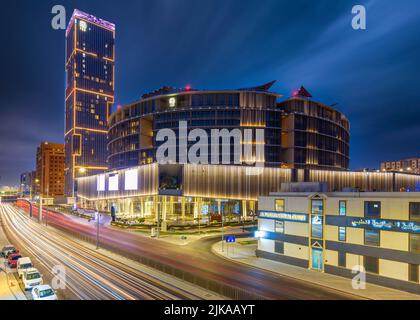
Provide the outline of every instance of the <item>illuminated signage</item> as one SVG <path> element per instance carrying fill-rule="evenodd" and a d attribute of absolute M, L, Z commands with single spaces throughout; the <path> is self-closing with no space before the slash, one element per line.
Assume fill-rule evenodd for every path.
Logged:
<path fill-rule="evenodd" d="M 307 222 L 308 220 L 308 216 L 307 214 L 293 213 L 284 212 L 268 211 L 260 211 L 259 214 L 259 218 L 268 219 L 283 220 L 299 222 Z"/>
<path fill-rule="evenodd" d="M 114 174 L 109 176 L 109 191 L 118 191 L 119 189 L 119 176 L 118 174 Z"/>
<path fill-rule="evenodd" d="M 352 220 L 350 224 L 352 227 L 365 228 L 371 228 L 376 229 L 393 231 L 408 232 L 420 233 L 420 225 L 414 222 L 404 221 L 387 220 L 377 219 L 372 219 L 358 218 L 360 219 Z"/>
<path fill-rule="evenodd" d="M 170 99 L 169 97 L 169 107 L 175 107 L 176 105 L 176 99 L 175 97 L 171 97 Z"/>
<path fill-rule="evenodd" d="M 105 175 L 98 175 L 97 178 L 97 191 L 105 191 Z"/>
<path fill-rule="evenodd" d="M 138 188 L 138 170 L 136 169 L 131 169 L 133 170 L 129 170 L 125 171 L 125 190 L 128 191 L 133 190 L 137 190 Z"/>

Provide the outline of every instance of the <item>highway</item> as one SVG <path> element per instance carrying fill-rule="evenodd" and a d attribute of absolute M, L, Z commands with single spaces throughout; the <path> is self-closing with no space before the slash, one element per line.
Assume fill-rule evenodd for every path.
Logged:
<path fill-rule="evenodd" d="M 66 274 L 65 281 L 67 287 L 63 290 L 59 290 L 59 297 L 63 299 L 104 300 L 155 300 L 202 299 L 204 295 L 196 295 L 196 290 L 193 294 L 184 288 L 177 287 L 157 275 L 153 275 L 141 271 L 102 254 L 83 245 L 53 228 L 47 228 L 25 215 L 22 210 L 15 207 L 10 204 L 0 204 L 0 217 L 9 240 L 25 254 L 29 255 L 33 260 L 35 265 L 43 274 L 44 278 L 52 279 L 55 275 L 52 270 L 56 266 L 64 266 Z"/>
<path fill-rule="evenodd" d="M 181 271 L 191 273 L 197 278 L 210 280 L 218 283 L 225 284 L 264 299 L 295 300 L 305 299 L 322 300 L 339 299 L 337 300 L 360 299 L 360 297 L 325 287 L 319 286 L 269 272 L 228 261 L 215 255 L 210 252 L 210 246 L 217 240 L 206 238 L 195 242 L 191 245 L 181 246 L 149 238 L 134 232 L 129 232 L 101 226 L 100 235 L 100 243 L 109 249 L 122 255 L 131 257 L 135 256 L 148 258 Z M 96 227 L 93 222 L 89 223 L 82 219 L 67 216 L 60 213 L 49 211 L 48 218 L 49 224 L 53 225 L 70 233 L 87 236 L 92 238 L 96 238 Z"/>

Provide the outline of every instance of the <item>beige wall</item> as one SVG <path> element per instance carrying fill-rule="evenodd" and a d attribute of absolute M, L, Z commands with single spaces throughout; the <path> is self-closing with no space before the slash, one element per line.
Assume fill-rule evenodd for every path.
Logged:
<path fill-rule="evenodd" d="M 409 235 L 408 233 L 404 233 L 387 231 L 381 231 L 380 238 L 381 236 L 380 243 L 381 247 L 384 248 L 398 250 L 404 251 L 408 251 L 409 247 Z"/>
<path fill-rule="evenodd" d="M 287 256 L 293 257 L 301 259 L 309 260 L 309 254 L 308 247 L 289 243 L 284 242 L 284 254 Z"/>
<path fill-rule="evenodd" d="M 364 245 L 364 229 L 361 229 L 348 227 L 346 233 L 347 239 L 347 243 L 357 244 L 360 245 Z"/>
<path fill-rule="evenodd" d="M 337 251 L 327 250 L 325 252 L 325 263 L 329 265 L 336 266 L 338 266 L 338 253 Z"/>
<path fill-rule="evenodd" d="M 379 274 L 382 276 L 388 277 L 401 280 L 407 281 L 408 279 L 408 264 L 406 263 L 397 262 L 388 260 L 380 259 L 379 262 Z"/>
<path fill-rule="evenodd" d="M 363 256 L 347 253 L 346 256 L 346 268 L 351 270 L 352 269 L 356 266 L 360 265 L 363 266 Z"/>
<path fill-rule="evenodd" d="M 324 236 L 325 240 L 330 241 L 338 241 L 338 228 L 337 226 L 325 225 L 324 228 Z"/>
<path fill-rule="evenodd" d="M 275 252 L 274 247 L 275 249 L 275 242 L 274 240 L 266 239 L 259 239 L 258 242 L 258 249 L 264 251 L 268 252 L 273 253 Z"/>
<path fill-rule="evenodd" d="M 300 236 L 304 237 L 308 237 L 309 235 L 309 224 L 296 222 L 285 221 L 285 234 L 292 235 Z"/>

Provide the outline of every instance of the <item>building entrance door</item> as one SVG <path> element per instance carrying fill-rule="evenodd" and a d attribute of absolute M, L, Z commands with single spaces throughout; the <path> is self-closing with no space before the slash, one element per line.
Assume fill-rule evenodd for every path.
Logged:
<path fill-rule="evenodd" d="M 321 249 L 312 248 L 312 269 L 318 271 L 322 271 L 323 269 L 323 250 Z"/>

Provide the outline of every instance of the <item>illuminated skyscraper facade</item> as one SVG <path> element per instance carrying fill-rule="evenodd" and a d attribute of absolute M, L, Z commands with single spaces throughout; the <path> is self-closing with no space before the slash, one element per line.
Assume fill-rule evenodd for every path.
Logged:
<path fill-rule="evenodd" d="M 111 23 L 75 9 L 66 31 L 66 87 L 65 110 L 65 192 L 68 197 L 74 195 L 74 180 L 81 175 L 89 175 L 99 173 L 107 169 L 107 144 L 108 120 L 114 100 L 115 45 L 115 25 Z"/>

